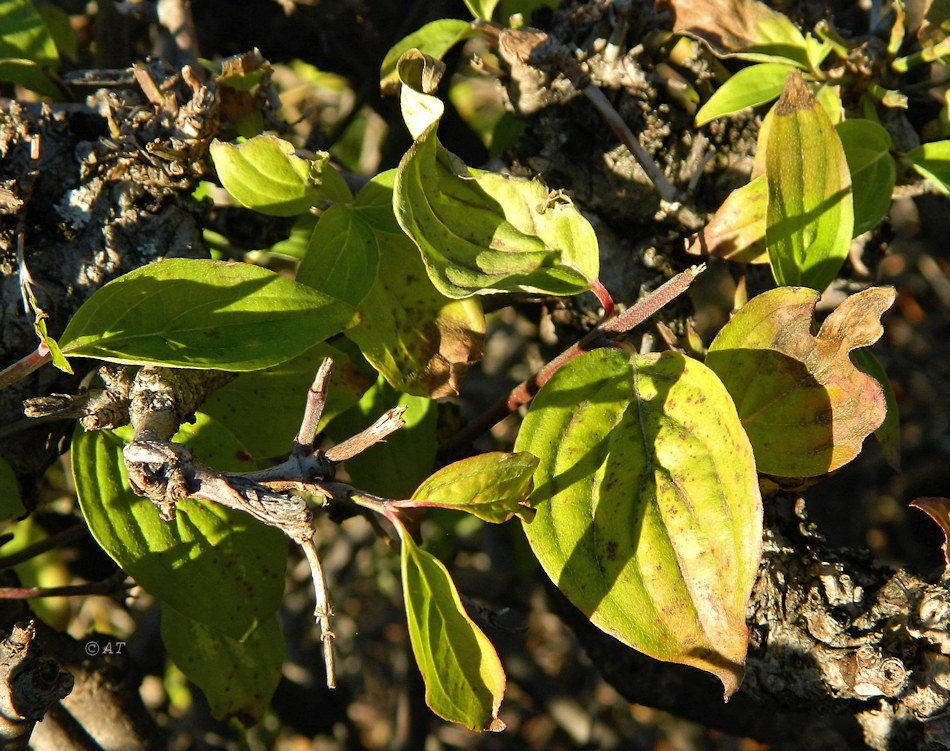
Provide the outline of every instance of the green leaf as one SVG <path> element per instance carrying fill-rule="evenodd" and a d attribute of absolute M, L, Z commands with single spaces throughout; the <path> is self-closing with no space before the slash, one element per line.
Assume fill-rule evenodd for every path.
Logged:
<path fill-rule="evenodd" d="M 161 521 L 157 508 L 149 501 L 132 493 L 122 457 L 124 442 L 120 435 L 129 437 L 128 430 L 84 432 L 80 429 L 74 435 L 71 454 L 73 475 L 82 512 L 97 543 L 142 587 L 183 614 L 233 638 L 242 639 L 275 613 L 282 599 L 287 543 L 281 532 L 266 526 L 247 515 L 207 502 L 187 499 L 177 504 L 177 518 L 170 522 Z M 247 452 L 228 431 L 199 412 L 195 425 L 184 425 L 174 440 L 190 444 L 199 460 L 222 471 L 249 471 L 255 467 L 237 459 Z"/>
<path fill-rule="evenodd" d="M 192 682 L 201 689 L 208 701 L 212 716 L 219 720 L 236 718 L 246 725 L 252 725 L 261 719 L 280 680 L 285 651 L 283 635 L 276 615 L 267 619 L 242 641 L 234 639 L 178 612 L 165 604 L 161 610 L 161 636 L 170 658 Z"/>
<path fill-rule="evenodd" d="M 466 6 L 475 18 L 490 21 L 494 11 L 500 0 L 464 0 Z"/>
<path fill-rule="evenodd" d="M 742 423 L 754 449 L 758 471 L 785 478 L 811 478 L 841 467 L 859 454 L 863 440 L 885 420 L 886 402 L 882 387 L 876 380 L 857 369 L 847 353 L 874 343 L 881 335 L 880 315 L 894 302 L 893 288 L 870 288 L 847 298 L 824 322 L 817 335 L 812 334 L 814 308 L 819 296 L 813 289 L 794 287 L 771 290 L 752 299 L 729 321 L 709 347 L 706 363 L 718 375 L 736 403 Z"/>
<path fill-rule="evenodd" d="M 373 286 L 376 280 L 379 263 L 379 249 L 372 229 L 349 204 L 336 204 L 323 213 L 308 244 L 307 252 L 302 261 L 296 276 L 297 281 L 358 307 Z"/>
<path fill-rule="evenodd" d="M 26 509 L 22 503 L 19 486 L 15 473 L 7 461 L 0 457 L 0 521 L 6 521 L 18 518 L 26 514 Z"/>
<path fill-rule="evenodd" d="M 357 406 L 337 417 L 329 426 L 328 431 L 332 439 L 338 443 L 369 426 L 386 410 L 401 405 L 408 407 L 403 417 L 406 424 L 387 438 L 385 442 L 378 443 L 345 462 L 345 466 L 354 486 L 379 496 L 398 499 L 409 497 L 415 487 L 431 473 L 436 453 L 436 431 L 437 411 L 435 402 L 421 397 L 396 392 L 381 378 L 375 386 L 364 394 Z"/>
<path fill-rule="evenodd" d="M 911 165 L 917 172 L 930 181 L 945 195 L 950 195 L 950 140 L 943 140 L 924 144 L 903 155 L 903 160 Z"/>
<path fill-rule="evenodd" d="M 896 163 L 890 153 L 891 139 L 886 129 L 870 120 L 859 119 L 841 122 L 836 127 L 850 169 L 853 194 L 855 236 L 874 228 L 883 220 L 891 204 L 891 195 L 896 179 Z"/>
<path fill-rule="evenodd" d="M 0 6 L 0 60 L 8 58 L 30 61 L 40 66 L 54 67 L 58 65 L 59 58 L 54 41 L 33 3 L 28 0 L 5 0 Z"/>
<path fill-rule="evenodd" d="M 763 63 L 745 68 L 737 72 L 718 89 L 696 114 L 695 125 L 699 127 L 717 118 L 771 101 L 781 94 L 788 74 L 793 68 L 789 65 L 781 63 Z"/>
<path fill-rule="evenodd" d="M 227 426 L 237 437 L 252 456 L 258 459 L 279 456 L 289 451 L 300 424 L 309 388 L 324 357 L 333 358 L 333 368 L 325 406 L 318 430 L 323 430 L 329 421 L 357 403 L 364 392 L 374 384 L 376 374 L 369 375 L 359 370 L 345 353 L 323 342 L 293 359 L 266 369 L 242 374 L 212 394 L 202 405 L 202 411 Z"/>
<path fill-rule="evenodd" d="M 73 60 L 77 60 L 78 48 L 78 35 L 72 26 L 69 14 L 63 10 L 50 4 L 42 4 L 36 8 L 54 43 L 56 50 Z"/>
<path fill-rule="evenodd" d="M 426 703 L 438 716 L 477 731 L 501 731 L 506 727 L 497 715 L 505 691 L 506 679 L 501 663 L 490 641 L 468 616 L 447 570 L 435 557 L 418 547 L 403 528 L 397 525 L 402 542 L 402 578 L 411 644 L 426 686 Z"/>
<path fill-rule="evenodd" d="M 854 223 L 850 173 L 841 143 L 829 118 L 810 92 L 801 75 L 796 72 L 789 75 L 784 92 L 775 107 L 767 138 L 765 159 L 768 196 L 766 235 L 770 263 L 777 283 L 788 286 L 808 286 L 822 292 L 836 276 L 848 254 Z"/>
<path fill-rule="evenodd" d="M 430 280 L 416 247 L 399 228 L 393 213 L 392 183 L 394 171 L 375 177 L 358 195 L 355 206 L 359 216 L 373 228 L 380 255 L 379 270 L 372 288 L 360 306 L 361 324 L 347 331 L 346 335 L 359 346 L 364 355 L 395 389 L 419 396 L 436 397 L 456 395 L 462 375 L 480 358 L 486 323 L 478 299 L 452 300 L 437 290 Z"/>
<path fill-rule="evenodd" d="M 598 243 L 591 225 L 564 195 L 550 192 L 539 180 L 527 180 L 469 168 L 438 144 L 434 124 L 417 140 L 400 164 L 394 187 L 394 207 L 399 224 L 418 246 L 433 284 L 448 297 L 463 298 L 476 294 L 507 292 L 571 295 L 586 291 L 599 272 Z"/>
<path fill-rule="evenodd" d="M 219 179 L 227 191 L 245 207 L 273 216 L 293 216 L 304 212 L 321 201 L 324 195 L 311 180 L 312 162 L 296 155 L 293 144 L 275 136 L 264 134 L 237 145 L 216 140 L 209 147 Z"/>
<path fill-rule="evenodd" d="M 34 324 L 34 328 L 41 341 L 44 343 L 49 350 L 53 365 L 59 369 L 69 374 L 73 374 L 72 368 L 55 339 L 48 334 L 46 323 L 46 314 L 41 313 L 36 316 Z"/>
<path fill-rule="evenodd" d="M 752 451 L 729 394 L 712 372 L 702 364 L 674 353 L 640 356 L 613 349 L 601 349 L 577 357 L 557 371 L 534 398 L 514 447 L 540 457 L 531 500 L 538 514 L 524 529 L 533 550 L 552 581 L 594 624 L 626 644 L 657 659 L 692 665 L 718 676 L 728 697 L 739 687 L 747 648 L 745 609 L 760 559 L 762 508 Z"/>
<path fill-rule="evenodd" d="M 139 268 L 99 288 L 75 313 L 59 341 L 64 355 L 87 357 L 128 364 L 153 363 L 186 368 L 211 368 L 241 372 L 264 368 L 291 359 L 317 343 L 353 324 L 355 315 L 351 306 L 265 269 L 248 264 L 192 259 L 168 259 Z"/>
<path fill-rule="evenodd" d="M 32 61 L 20 59 L 6 59 L 0 61 L 0 81 L 8 81 L 19 85 L 42 96 L 53 98 L 61 97 L 63 92 L 50 78 L 45 72 L 43 68 Z"/>
<path fill-rule="evenodd" d="M 441 59 L 452 47 L 468 38 L 478 35 L 478 31 L 473 28 L 471 23 L 456 19 L 440 19 L 429 23 L 400 40 L 387 53 L 380 68 L 380 85 L 384 92 L 396 87 L 400 81 L 396 70 L 399 59 L 407 50 L 416 49 L 436 59 Z"/>
<path fill-rule="evenodd" d="M 487 522 L 501 523 L 516 515 L 528 521 L 534 515 L 525 502 L 532 489 L 532 477 L 539 460 L 529 453 L 488 452 L 450 464 L 429 477 L 416 489 L 410 500 L 397 502 L 399 507 L 439 507 L 465 511 Z"/>
<path fill-rule="evenodd" d="M 342 175 L 330 164 L 330 154 L 325 151 L 317 151 L 310 165 L 309 177 L 311 184 L 317 188 L 322 199 L 341 203 L 347 203 L 353 200 L 353 195 Z"/>
<path fill-rule="evenodd" d="M 303 214 L 295 220 L 286 239 L 278 241 L 268 248 L 265 252 L 299 261 L 303 259 L 307 251 L 311 237 L 320 217 L 310 214 Z"/>

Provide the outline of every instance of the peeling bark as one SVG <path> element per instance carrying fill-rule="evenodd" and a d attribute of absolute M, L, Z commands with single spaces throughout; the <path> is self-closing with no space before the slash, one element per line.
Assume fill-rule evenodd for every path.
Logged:
<path fill-rule="evenodd" d="M 877 750 L 945 748 L 950 740 L 950 594 L 945 581 L 930 584 L 908 572 L 876 565 L 865 551 L 830 549 L 806 518 L 803 500 L 783 495 L 767 501 L 765 541 L 762 563 L 747 615 L 751 638 L 744 683 L 727 705 L 722 703 L 721 686 L 714 678 L 686 667 L 661 663 L 634 652 L 597 629 L 558 595 L 558 604 L 601 673 L 631 702 L 657 707 L 724 731 L 791 748 L 859 748 L 863 746 Z"/>

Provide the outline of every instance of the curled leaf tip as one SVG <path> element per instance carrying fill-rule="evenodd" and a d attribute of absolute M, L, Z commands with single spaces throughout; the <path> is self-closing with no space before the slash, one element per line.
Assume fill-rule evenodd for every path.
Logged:
<path fill-rule="evenodd" d="M 945 561 L 950 567 L 950 551 L 948 551 L 948 541 L 950 541 L 950 498 L 940 497 L 922 497 L 911 501 L 909 505 L 926 513 L 941 529 L 945 536 L 943 547 Z"/>

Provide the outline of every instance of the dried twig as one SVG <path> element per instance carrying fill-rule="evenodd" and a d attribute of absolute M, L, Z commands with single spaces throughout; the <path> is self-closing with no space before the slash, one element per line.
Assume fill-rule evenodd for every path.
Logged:
<path fill-rule="evenodd" d="M 566 363 L 589 350 L 610 345 L 613 339 L 630 331 L 685 291 L 705 267 L 701 264 L 678 274 L 619 315 L 603 322 L 540 369 L 535 375 L 519 384 L 476 419 L 440 446 L 440 456 L 450 455 L 488 430 L 522 405 L 528 403 L 545 383 Z"/>
<path fill-rule="evenodd" d="M 51 706 L 69 694 L 73 686 L 73 678 L 68 672 L 63 672 L 54 660 L 39 653 L 33 642 L 35 635 L 34 623 L 16 623 L 9 636 L 0 643 L 0 747 L 11 750 L 28 748 L 29 740 L 36 722 L 42 719 Z"/>
<path fill-rule="evenodd" d="M 403 408 L 389 410 L 369 428 L 324 453 L 312 445 L 324 406 L 330 377 L 331 361 L 325 358 L 309 391 L 301 424 L 287 460 L 275 467 L 248 473 L 222 473 L 197 463 L 188 447 L 170 441 L 184 419 L 196 408 L 202 392 L 193 376 L 178 381 L 178 376 L 189 371 L 172 371 L 162 368 L 142 368 L 129 391 L 129 416 L 136 434 L 122 452 L 132 488 L 157 506 L 162 517 L 167 520 L 174 518 L 176 503 L 188 497 L 201 499 L 247 513 L 266 524 L 281 530 L 302 547 L 311 569 L 316 603 L 314 611 L 324 645 L 328 687 L 336 686 L 330 618 L 333 612 L 326 581 L 317 552 L 311 511 L 303 499 L 282 492 L 297 489 L 332 499 L 343 495 L 329 490 L 324 485 L 333 478 L 336 464 L 358 454 L 404 425 Z"/>

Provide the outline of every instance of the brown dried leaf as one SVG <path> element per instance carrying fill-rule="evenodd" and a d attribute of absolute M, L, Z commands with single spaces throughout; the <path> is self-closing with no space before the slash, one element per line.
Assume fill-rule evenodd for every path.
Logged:
<path fill-rule="evenodd" d="M 717 55 L 723 57 L 736 56 L 763 61 L 773 61 L 777 58 L 794 61 L 807 67 L 806 43 L 802 34 L 787 17 L 756 0 L 666 0 L 675 15 L 674 32 L 698 39 L 706 44 Z"/>
<path fill-rule="evenodd" d="M 941 529 L 946 537 L 942 546 L 946 563 L 950 567 L 950 551 L 948 551 L 948 541 L 950 541 L 950 498 L 940 497 L 920 497 L 908 504 L 926 513 Z"/>

